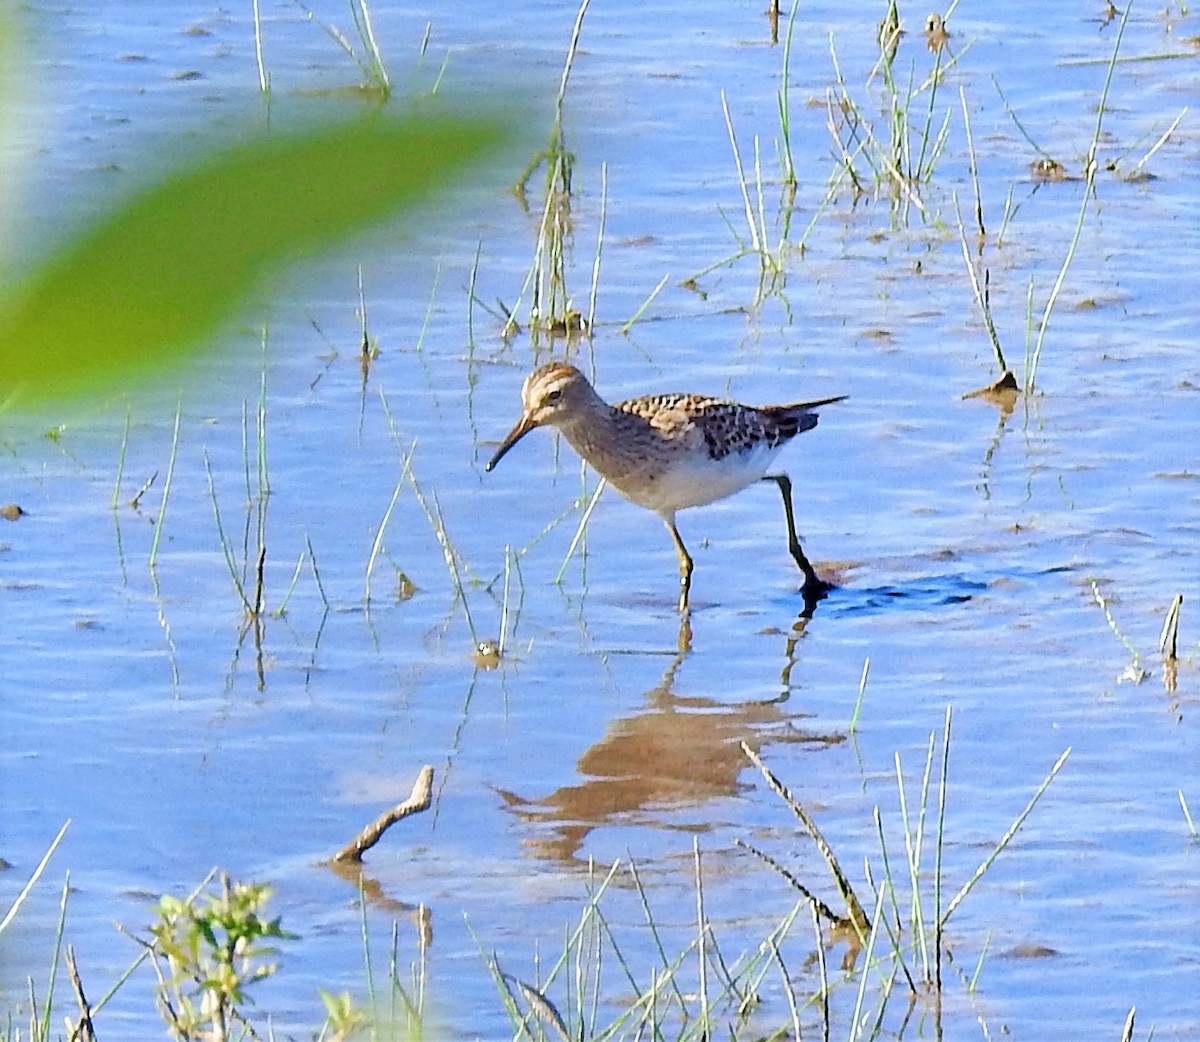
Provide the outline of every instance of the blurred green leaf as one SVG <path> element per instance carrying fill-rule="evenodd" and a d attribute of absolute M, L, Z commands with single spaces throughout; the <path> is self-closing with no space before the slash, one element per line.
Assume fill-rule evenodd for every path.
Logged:
<path fill-rule="evenodd" d="M 275 265 L 315 254 L 384 217 L 423 201 L 505 143 L 506 130 L 493 119 L 463 116 L 376 116 L 285 133 L 263 133 L 260 138 L 206 154 L 136 193 L 33 270 L 0 301 L 0 401 L 37 402 L 93 390 L 124 390 L 151 372 L 169 367 L 209 339 L 216 328 L 246 304 Z"/>

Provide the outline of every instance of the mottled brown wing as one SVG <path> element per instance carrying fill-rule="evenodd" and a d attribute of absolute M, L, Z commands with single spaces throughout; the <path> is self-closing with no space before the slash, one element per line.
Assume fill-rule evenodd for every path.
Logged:
<path fill-rule="evenodd" d="M 672 439 L 686 437 L 696 426 L 697 414 L 705 410 L 730 404 L 718 399 L 690 394 L 669 393 L 643 396 L 615 403 L 613 409 L 641 418 L 662 434 Z"/>

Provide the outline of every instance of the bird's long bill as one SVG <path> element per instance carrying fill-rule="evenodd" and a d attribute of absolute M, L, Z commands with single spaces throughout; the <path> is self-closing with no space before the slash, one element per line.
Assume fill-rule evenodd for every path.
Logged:
<path fill-rule="evenodd" d="M 500 461 L 518 441 L 536 426 L 528 415 L 524 415 L 503 440 L 495 454 L 485 467 L 486 472 L 491 472 Z"/>

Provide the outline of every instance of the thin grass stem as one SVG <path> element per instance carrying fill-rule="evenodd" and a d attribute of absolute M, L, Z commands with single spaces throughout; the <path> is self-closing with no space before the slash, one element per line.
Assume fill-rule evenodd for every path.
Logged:
<path fill-rule="evenodd" d="M 373 28 L 368 3 L 364 0 L 351 0 L 351 7 L 357 29 L 367 51 L 374 78 L 385 94 L 391 92 L 391 83 Z"/>
<path fill-rule="evenodd" d="M 857 733 L 859 720 L 865 696 L 870 666 L 870 658 L 866 657 L 864 661 L 859 683 L 857 695 L 848 729 L 851 734 Z"/>
<path fill-rule="evenodd" d="M 1163 147 L 1187 114 L 1189 108 L 1185 107 L 1150 149 L 1126 176 L 1127 181 L 1137 178 L 1148 161 Z"/>
<path fill-rule="evenodd" d="M 260 392 L 256 410 L 256 474 L 257 486 L 255 500 L 257 548 L 255 582 L 254 615 L 259 618 L 265 609 L 265 562 L 267 551 L 267 523 L 268 507 L 271 493 L 267 452 L 267 363 L 268 329 L 264 326 L 262 334 L 262 366 L 260 376 Z"/>
<path fill-rule="evenodd" d="M 743 246 L 734 253 L 722 259 L 709 264 L 682 281 L 680 285 L 693 288 L 697 281 L 716 270 L 731 266 L 740 260 L 750 255 L 752 251 Z M 724 223 L 733 231 L 727 218 Z M 736 232 L 733 232 L 734 238 L 737 238 Z M 726 216 L 722 211 L 722 217 Z"/>
<path fill-rule="evenodd" d="M 639 307 L 631 318 L 622 326 L 620 331 L 623 335 L 627 335 L 633 326 L 639 321 L 641 317 L 668 282 L 670 278 L 669 274 L 664 276 Z"/>
<path fill-rule="evenodd" d="M 365 873 L 360 873 L 358 877 L 360 937 L 362 942 L 363 955 L 368 1007 L 373 1010 L 378 1008 L 378 1000 L 375 985 L 367 919 L 367 912 L 368 902 L 366 894 L 366 880 Z"/>
<path fill-rule="evenodd" d="M 580 543 L 584 537 L 589 519 L 606 485 L 606 480 L 602 478 L 587 504 L 570 545 L 554 581 L 557 584 L 561 583 L 567 567 Z"/>
<path fill-rule="evenodd" d="M 241 405 L 241 428 L 245 509 L 243 518 L 241 580 L 242 586 L 246 585 L 251 555 L 251 535 L 253 522 L 254 486 L 251 470 L 250 432 L 248 403 L 244 398 Z"/>
<path fill-rule="evenodd" d="M 772 958 L 778 968 L 783 989 L 788 1005 L 792 1028 L 791 1038 L 803 1039 L 803 1032 L 801 1027 L 800 1012 L 796 1001 L 795 990 L 792 986 L 790 976 L 778 946 L 772 938 L 770 945 Z"/>
<path fill-rule="evenodd" d="M 961 214 L 957 193 L 952 193 L 958 225 L 960 242 L 976 304 L 979 309 L 1001 373 L 1008 370 L 990 306 L 990 290 L 987 284 L 988 275 L 986 267 L 984 271 L 984 281 L 982 285 L 967 241 L 965 227 Z"/>
<path fill-rule="evenodd" d="M 1031 366 L 1026 375 L 1026 392 L 1031 394 L 1036 386 L 1036 377 L 1051 315 L 1060 294 L 1081 239 L 1084 222 L 1094 191 L 1095 178 L 1098 167 L 1096 156 L 1098 151 L 1104 119 L 1107 111 L 1107 100 L 1113 77 L 1118 54 L 1133 5 L 1133 0 L 1128 0 L 1120 22 L 1099 100 L 1095 129 L 1087 154 L 1085 166 L 1085 180 L 1080 208 L 1073 235 L 1063 262 L 1043 311 L 1033 352 Z"/>
<path fill-rule="evenodd" d="M 156 569 L 158 547 L 164 525 L 178 452 L 182 405 L 181 399 L 177 405 L 177 409 L 174 424 L 171 450 L 160 503 L 155 531 L 151 545 L 148 564 L 152 572 Z"/>
<path fill-rule="evenodd" d="M 431 493 L 432 509 L 410 468 L 408 479 L 414 490 L 417 499 L 434 531 L 448 569 L 457 600 L 461 601 L 464 615 L 471 637 L 473 645 L 478 646 L 479 640 L 470 610 L 464 582 L 459 567 L 459 556 L 449 537 L 436 492 Z"/>
<path fill-rule="evenodd" d="M 832 849 L 812 817 L 746 742 L 742 740 L 739 745 L 743 753 L 758 768 L 770 787 L 785 803 L 801 823 L 816 845 L 826 864 L 847 907 L 847 918 L 854 929 L 862 938 L 867 931 L 868 923 L 859 900 Z"/>
<path fill-rule="evenodd" d="M 501 607 L 500 632 L 498 640 L 498 653 L 503 657 L 507 639 L 509 616 L 509 603 L 511 564 L 512 558 L 510 545 L 506 544 L 504 551 L 504 581 Z"/>
<path fill-rule="evenodd" d="M 570 76 L 576 55 L 581 34 L 583 22 L 591 0 L 581 0 L 572 29 L 568 50 L 561 76 L 559 89 L 556 98 L 556 123 L 561 124 L 566 93 Z"/>
<path fill-rule="evenodd" d="M 925 926 L 922 904 L 921 865 L 927 790 L 934 749 L 935 738 L 931 733 L 928 745 L 925 770 L 915 832 L 910 825 L 899 753 L 895 758 L 906 849 L 910 879 L 912 906 L 912 926 L 921 960 L 922 978 L 927 981 L 931 979 L 931 964 L 929 954 L 929 940 Z"/>
<path fill-rule="evenodd" d="M 125 468 L 131 421 L 131 409 L 127 407 L 119 454 L 117 471 L 110 508 L 117 511 L 120 501 L 120 492 Z"/>
<path fill-rule="evenodd" d="M 697 930 L 696 945 L 698 960 L 699 981 L 700 1021 L 699 1028 L 703 1038 L 711 1038 L 711 1032 L 709 1025 L 708 976 L 707 942 L 709 931 L 704 906 L 704 897 L 701 867 L 701 858 L 698 839 L 693 836 L 693 850 L 696 896 L 696 926 Z"/>
<path fill-rule="evenodd" d="M 252 615 L 252 608 L 246 592 L 243 575 L 239 573 L 233 550 L 224 528 L 215 486 L 215 480 L 207 450 L 203 451 L 203 461 L 219 540 L 230 576 L 246 613 Z"/>
<path fill-rule="evenodd" d="M 514 561 L 519 566 L 520 559 L 527 555 L 544 539 L 562 523 L 577 512 L 585 503 L 584 497 L 580 496 L 568 507 L 547 523 L 527 544 L 515 551 L 513 555 Z M 490 590 L 503 577 L 503 570 L 497 572 L 484 588 Z"/>
<path fill-rule="evenodd" d="M 603 248 L 607 213 L 607 161 L 601 164 L 601 188 L 596 250 L 592 270 L 592 277 L 587 318 L 585 328 L 590 331 L 594 328 Z"/>
<path fill-rule="evenodd" d="M 964 121 L 964 129 L 967 143 L 969 170 L 971 175 L 975 204 L 975 217 L 981 245 L 986 236 L 983 212 L 982 197 L 979 176 L 977 156 L 974 145 L 971 127 L 969 108 L 967 104 L 965 88 L 959 87 L 960 102 Z"/>
<path fill-rule="evenodd" d="M 990 77 L 994 87 L 1007 113 L 1021 135 L 1032 148 L 1041 156 L 1046 159 L 1053 160 L 1052 156 L 1035 141 L 1017 115 L 1005 96 L 997 78 L 994 74 Z"/>
<path fill-rule="evenodd" d="M 945 817 L 948 789 L 948 774 L 951 732 L 953 711 L 951 706 L 947 706 L 942 741 L 942 757 L 938 793 L 938 815 L 934 857 L 933 885 L 936 988 L 941 994 L 944 920 L 941 909 L 942 901 L 942 873 L 945 831 Z"/>
<path fill-rule="evenodd" d="M 794 27 L 800 0 L 793 0 L 784 39 L 782 61 L 781 82 L 778 95 L 781 135 L 783 146 L 784 184 L 794 189 L 798 183 L 792 151 L 791 140 L 790 86 L 789 81 L 790 61 Z"/>
<path fill-rule="evenodd" d="M 252 11 L 256 62 L 261 93 L 265 94 L 269 93 L 269 80 L 265 68 L 262 44 L 262 29 L 260 11 L 260 0 L 252 0 Z"/>
<path fill-rule="evenodd" d="M 1129 671 L 1132 676 L 1139 679 L 1145 674 L 1140 665 L 1141 657 L 1135 645 L 1125 636 L 1110 608 L 1108 602 L 1101 593 L 1098 585 L 1094 578 L 1089 578 L 1089 583 L 1094 599 L 1100 608 L 1111 631 L 1125 647 L 1132 659 Z"/>
<path fill-rule="evenodd" d="M 60 828 L 28 880 L 16 897 L 6 913 L 0 921 L 0 933 L 1 935 L 13 920 L 21 907 L 41 877 L 71 824 L 69 817 Z"/>
<path fill-rule="evenodd" d="M 411 472 L 411 463 L 417 444 L 415 439 L 410 446 L 409 451 L 402 461 L 401 472 L 394 487 L 391 498 L 378 527 L 366 564 L 364 593 L 365 601 L 369 605 L 372 598 L 371 583 L 374 566 L 381 551 L 386 531 L 402 489 Z"/>
<path fill-rule="evenodd" d="M 1061 755 L 1022 811 L 1017 817 L 991 853 L 983 860 L 973 874 L 952 898 L 940 918 L 940 925 L 942 929 L 962 902 L 1013 838 L 1053 780 L 1065 764 L 1071 752 L 1069 746 Z"/>
<path fill-rule="evenodd" d="M 871 927 L 867 936 L 863 958 L 863 968 L 861 972 L 851 1022 L 851 1029 L 848 1039 L 853 1042 L 860 1037 L 860 1026 L 863 1022 L 862 1014 L 875 944 L 883 917 L 882 912 L 884 894 L 881 889 L 877 894 L 876 904 L 871 919 Z"/>
<path fill-rule="evenodd" d="M 820 220 L 835 198 L 843 182 L 853 175 L 843 166 L 836 177 L 832 178 L 827 187 L 824 197 L 821 202 L 815 209 L 808 223 L 796 244 L 797 248 L 803 252 L 806 248 L 807 241 Z M 852 191 L 859 192 L 858 187 L 852 184 Z M 850 163 L 857 155 L 857 151 L 855 156 L 850 158 Z"/>
<path fill-rule="evenodd" d="M 726 93 L 723 89 L 720 94 L 721 102 L 729 138 L 735 161 L 735 166 L 742 195 L 745 215 L 752 251 L 762 256 L 765 248 L 760 238 L 751 203 L 747 180 L 728 104 Z"/>
<path fill-rule="evenodd" d="M 1023 373 L 1028 374 L 1031 368 L 1034 337 L 1035 308 L 1034 301 L 1034 281 L 1031 275 L 1027 287 L 1025 318 L 1025 336 L 1023 366 Z"/>
<path fill-rule="evenodd" d="M 415 345 L 415 350 L 419 355 L 423 348 L 425 339 L 433 313 L 441 276 L 441 266 L 440 262 L 435 265 L 434 275 L 429 298 Z"/>
<path fill-rule="evenodd" d="M 758 223 L 758 240 L 765 245 L 767 241 L 767 232 L 759 136 L 755 134 L 754 139 L 754 160 L 756 199 L 757 204 L 756 215 Z M 778 269 L 778 264 L 770 253 L 764 251 L 760 258 L 760 262 L 764 268 Z"/>
<path fill-rule="evenodd" d="M 66 915 L 71 891 L 70 882 L 70 871 L 65 876 L 60 898 L 59 913 L 54 935 L 54 943 L 52 947 L 51 963 L 46 984 L 46 998 L 38 1038 L 46 1040 L 50 1039 L 50 1019 L 52 1014 L 56 980 L 62 949 L 62 940 L 64 935 Z"/>
<path fill-rule="evenodd" d="M 1190 811 L 1187 801 L 1181 788 L 1177 792 L 1180 805 L 1189 830 L 1190 837 L 1193 842 L 1200 840 L 1200 833 Z M 3 924 L 0 924 L 1 929 Z"/>
<path fill-rule="evenodd" d="M 821 1010 L 822 1042 L 829 1042 L 830 1034 L 830 1023 L 829 982 L 824 940 L 821 933 L 820 924 L 816 902 L 810 901 L 809 906 L 816 944 L 816 958 L 818 966 L 818 978 L 820 986 L 819 995 Z M 797 1040 L 802 1036 L 797 1035 Z"/>
<path fill-rule="evenodd" d="M 859 156 L 864 154 L 865 141 L 858 140 L 853 155 L 842 137 L 842 125 L 846 126 L 851 144 L 855 144 L 858 137 L 857 127 L 861 120 L 844 84 L 835 48 L 834 35 L 830 33 L 830 50 L 836 81 L 840 89 L 840 95 L 836 95 L 832 88 L 826 89 L 827 125 L 838 152 L 841 172 L 838 178 L 848 177 L 855 193 L 865 192 L 854 163 Z M 865 159 L 870 162 L 868 154 Z"/>
<path fill-rule="evenodd" d="M 310 537 L 306 533 L 305 540 L 308 557 L 311 567 L 313 576 L 326 613 L 330 610 L 331 605 L 323 585 L 321 578 L 315 551 L 312 545 Z"/>
<path fill-rule="evenodd" d="M 1014 184 L 1010 183 L 1006 195 L 1004 208 L 999 229 L 995 238 L 995 246 L 997 251 L 1005 245 L 1006 234 L 1016 210 L 1014 203 Z"/>
<path fill-rule="evenodd" d="M 478 239 L 469 278 L 468 292 L 467 325 L 467 349 L 469 357 L 473 357 L 475 348 L 474 323 L 474 306 L 477 300 L 476 291 L 478 272 L 482 248 L 482 239 Z"/>
<path fill-rule="evenodd" d="M 910 170 L 919 180 L 926 181 L 932 178 L 933 170 L 940 155 L 946 132 L 946 121 L 949 116 L 949 111 L 944 118 L 942 128 L 930 149 L 930 132 L 933 124 L 938 88 L 941 81 L 941 67 L 944 50 L 940 49 L 936 52 L 934 67 L 927 82 L 929 86 L 929 102 L 921 138 L 921 148 L 915 166 Z M 927 169 L 924 161 L 929 154 L 929 164 Z"/>
<path fill-rule="evenodd" d="M 884 877 L 879 887 L 875 886 L 870 870 L 869 863 L 865 866 L 869 883 L 879 896 L 886 895 L 889 899 L 895 920 L 895 930 L 886 914 L 883 918 L 894 960 L 901 967 L 913 993 L 919 990 L 906 963 L 900 941 L 904 928 L 898 904 L 897 892 L 881 813 L 878 807 L 874 807 L 873 815 L 884 873 Z M 919 922 L 910 922 L 910 929 L 920 931 L 923 927 Z"/>
<path fill-rule="evenodd" d="M 299 556 L 289 584 L 286 589 L 280 604 L 274 611 L 274 615 L 281 616 L 286 614 L 287 606 L 294 591 L 297 585 L 299 577 L 303 569 L 307 556 L 306 552 L 302 551 Z"/>
<path fill-rule="evenodd" d="M 975 993 L 978 987 L 979 980 L 982 974 L 986 957 L 989 951 L 992 937 L 992 932 L 989 930 L 986 936 L 974 969 L 967 982 L 967 989 L 969 994 Z"/>

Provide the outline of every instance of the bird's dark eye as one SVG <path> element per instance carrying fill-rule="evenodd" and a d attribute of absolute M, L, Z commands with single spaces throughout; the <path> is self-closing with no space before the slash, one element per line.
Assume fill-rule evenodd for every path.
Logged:
<path fill-rule="evenodd" d="M 553 389 L 545 395 L 544 402 L 546 404 L 554 404 L 561 400 L 563 391 L 560 389 Z"/>

